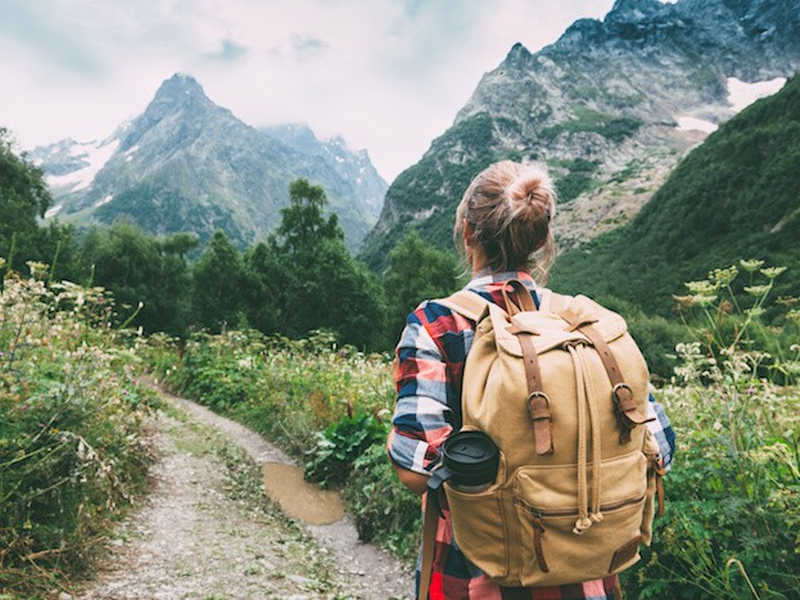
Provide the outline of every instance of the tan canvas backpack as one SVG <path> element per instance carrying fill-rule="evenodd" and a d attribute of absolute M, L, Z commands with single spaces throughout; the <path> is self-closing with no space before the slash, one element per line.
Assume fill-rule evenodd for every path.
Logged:
<path fill-rule="evenodd" d="M 468 559 L 502 586 L 541 586 L 567 584 L 600 578 L 627 568 L 639 559 L 639 544 L 650 544 L 655 490 L 662 508 L 658 446 L 645 424 L 649 371 L 621 316 L 583 296 L 569 297 L 543 290 L 538 311 L 529 293 L 519 281 L 507 282 L 503 292 L 509 312 L 466 289 L 438 302 L 476 323 L 474 339 L 465 364 L 462 388 L 462 430 L 481 430 L 498 446 L 500 457 L 496 479 L 485 492 L 465 492 L 446 482 L 443 486 L 456 543 Z M 426 599 L 430 577 L 435 510 L 429 497 L 426 517 L 419 599 Z M 510 289 L 517 304 L 509 301 Z"/>

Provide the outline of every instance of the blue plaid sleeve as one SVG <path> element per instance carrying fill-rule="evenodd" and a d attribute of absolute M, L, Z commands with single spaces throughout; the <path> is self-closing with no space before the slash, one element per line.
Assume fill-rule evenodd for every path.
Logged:
<path fill-rule="evenodd" d="M 647 416 L 655 419 L 647 423 L 648 427 L 658 443 L 664 469 L 669 470 L 673 459 L 675 448 L 675 439 L 674 432 L 666 415 L 661 405 L 650 395 L 647 409 L 648 413 Z"/>
<path fill-rule="evenodd" d="M 439 458 L 438 447 L 452 430 L 452 415 L 447 403 L 446 383 L 447 379 L 446 364 L 437 345 L 427 330 L 424 304 L 410 315 L 396 350 L 395 384 L 397 393 L 397 399 L 387 446 L 389 456 L 394 463 L 403 468 L 422 474 L 429 474 L 429 470 Z"/>

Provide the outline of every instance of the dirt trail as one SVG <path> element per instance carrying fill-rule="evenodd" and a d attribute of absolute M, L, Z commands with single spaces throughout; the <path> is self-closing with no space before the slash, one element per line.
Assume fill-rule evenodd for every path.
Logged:
<path fill-rule="evenodd" d="M 329 525 L 310 525 L 287 518 L 274 504 L 266 500 L 260 488 L 260 474 L 283 473 L 292 463 L 289 457 L 250 430 L 185 399 L 163 393 L 166 400 L 178 410 L 180 419 L 161 414 L 157 421 L 156 443 L 161 457 L 153 469 L 154 487 L 142 506 L 123 523 L 96 578 L 76 596 L 88 600 L 157 599 L 195 599 L 206 600 L 270 598 L 293 599 L 349 599 L 382 600 L 408 598 L 413 575 L 390 555 L 374 546 L 360 543 L 349 515 Z M 231 457 L 232 445 L 247 454 L 259 468 L 240 458 Z"/>

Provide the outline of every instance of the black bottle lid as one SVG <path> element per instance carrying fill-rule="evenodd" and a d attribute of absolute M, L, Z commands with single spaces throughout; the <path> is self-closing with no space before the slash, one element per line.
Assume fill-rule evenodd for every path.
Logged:
<path fill-rule="evenodd" d="M 478 431 L 460 431 L 448 437 L 443 446 L 443 458 L 444 466 L 450 471 L 452 482 L 457 485 L 468 486 L 476 486 L 494 482 L 496 476 L 499 458 L 499 453 L 495 444 L 485 433 Z"/>

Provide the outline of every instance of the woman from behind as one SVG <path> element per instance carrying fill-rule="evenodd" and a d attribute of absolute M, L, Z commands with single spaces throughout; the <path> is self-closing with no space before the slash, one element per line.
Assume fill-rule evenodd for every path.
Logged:
<path fill-rule="evenodd" d="M 514 279 L 520 281 L 538 309 L 541 288 L 554 255 L 554 243 L 551 225 L 555 210 L 555 196 L 550 178 L 543 169 L 509 161 L 502 161 L 489 166 L 475 177 L 464 194 L 455 214 L 454 243 L 461 249 L 472 272 L 472 280 L 464 287 L 507 311 L 513 310 L 506 303 L 505 282 Z M 397 347 L 396 379 L 397 401 L 387 450 L 401 482 L 417 494 L 425 492 L 431 470 L 440 459 L 440 447 L 450 434 L 460 428 L 462 379 L 464 364 L 472 343 L 475 323 L 433 299 L 424 302 L 411 313 Z M 499 600 L 509 598 L 540 600 L 612 600 L 618 585 L 616 575 L 554 587 L 502 588 L 466 558 L 455 542 L 446 505 L 440 512 L 436 526 L 432 571 L 424 586 L 428 588 L 426 599 Z M 660 446 L 665 464 L 671 457 L 671 432 L 661 410 L 648 409 L 658 419 L 648 424 Z M 416 583 L 418 592 L 420 585 L 420 564 L 418 560 Z"/>

